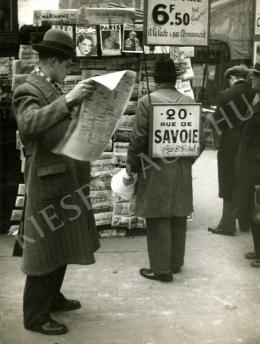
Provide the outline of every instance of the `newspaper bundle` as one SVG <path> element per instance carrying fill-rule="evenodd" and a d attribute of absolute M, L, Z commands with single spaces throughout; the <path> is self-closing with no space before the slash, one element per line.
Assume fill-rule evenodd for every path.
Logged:
<path fill-rule="evenodd" d="M 129 115 L 125 115 L 119 120 L 118 127 L 120 129 L 133 129 L 134 126 L 135 116 Z"/>
<path fill-rule="evenodd" d="M 113 157 L 113 163 L 117 166 L 125 167 L 127 160 L 127 154 L 129 143 L 130 142 L 114 142 Z"/>
<path fill-rule="evenodd" d="M 56 154 L 62 154 L 81 161 L 92 161 L 98 159 L 107 146 L 119 120 L 123 114 L 125 110 L 134 86 L 136 74 L 135 72 L 127 70 L 89 78 L 95 82 L 96 90 L 90 99 L 87 98 L 82 102 L 79 117 L 75 128 L 69 127 L 67 132 L 63 139 L 53 150 Z M 71 126 L 75 125 L 72 120 Z"/>
<path fill-rule="evenodd" d="M 129 127 L 128 129 L 118 129 L 114 135 L 114 140 L 118 142 L 129 142 L 130 140 L 130 138 L 132 131 Z"/>

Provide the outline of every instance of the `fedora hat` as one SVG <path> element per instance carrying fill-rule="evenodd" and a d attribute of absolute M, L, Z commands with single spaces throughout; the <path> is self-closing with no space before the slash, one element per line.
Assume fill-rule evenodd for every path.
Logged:
<path fill-rule="evenodd" d="M 71 58 L 75 56 L 75 44 L 73 40 L 68 34 L 61 30 L 55 29 L 49 29 L 45 34 L 41 43 L 37 44 L 32 44 L 33 49 L 37 51 L 38 52 L 50 52 L 57 53 L 66 57 Z"/>

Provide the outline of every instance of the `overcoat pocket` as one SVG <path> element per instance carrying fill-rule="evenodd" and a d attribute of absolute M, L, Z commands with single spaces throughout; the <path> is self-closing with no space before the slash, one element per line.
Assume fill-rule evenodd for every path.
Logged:
<path fill-rule="evenodd" d="M 38 193 L 38 197 L 43 201 L 58 200 L 62 199 L 65 195 L 70 194 L 70 180 L 65 162 L 59 161 L 60 162 L 55 162 L 38 165 L 36 167 L 36 173 L 37 183 L 36 188 Z"/>

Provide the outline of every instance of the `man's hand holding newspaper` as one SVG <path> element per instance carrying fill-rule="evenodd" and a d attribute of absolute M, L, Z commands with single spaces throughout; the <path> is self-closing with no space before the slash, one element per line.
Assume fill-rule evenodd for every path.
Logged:
<path fill-rule="evenodd" d="M 96 90 L 95 83 L 93 80 L 87 79 L 88 80 L 83 80 L 81 81 L 68 93 L 65 96 L 68 107 L 70 108 L 70 107 L 80 103 L 86 98 L 91 98 L 95 90 Z"/>

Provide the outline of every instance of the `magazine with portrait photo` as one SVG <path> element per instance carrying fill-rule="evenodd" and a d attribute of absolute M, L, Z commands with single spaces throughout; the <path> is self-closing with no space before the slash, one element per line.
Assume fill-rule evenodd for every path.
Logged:
<path fill-rule="evenodd" d="M 141 25 L 137 25 L 125 24 L 123 30 L 123 52 L 130 53 L 142 53 L 143 51 L 143 47 L 142 49 L 143 43 L 143 26 Z"/>
<path fill-rule="evenodd" d="M 97 27 L 95 26 L 84 26 L 80 25 L 82 26 L 76 26 L 76 57 L 94 56 L 98 56 L 97 47 Z"/>

